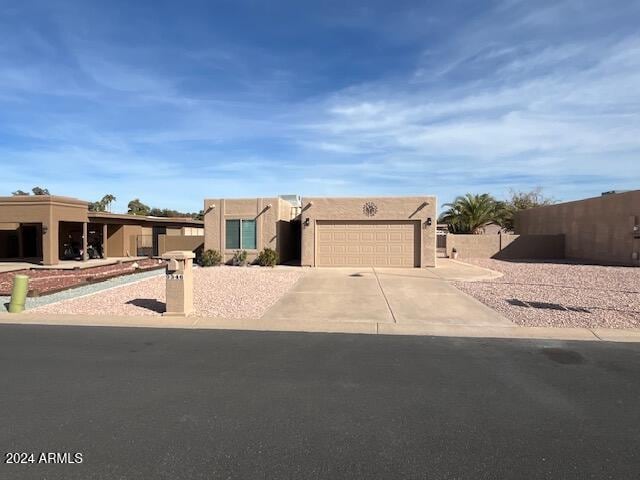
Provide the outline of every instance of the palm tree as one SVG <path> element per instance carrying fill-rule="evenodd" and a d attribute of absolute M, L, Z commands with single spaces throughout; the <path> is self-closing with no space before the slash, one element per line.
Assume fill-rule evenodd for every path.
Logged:
<path fill-rule="evenodd" d="M 117 200 L 115 196 L 111 194 L 107 194 L 101 199 L 101 203 L 105 206 L 106 210 L 110 212 L 111 210 L 111 204 L 115 201 Z"/>
<path fill-rule="evenodd" d="M 486 226 L 492 224 L 501 224 L 502 212 L 501 204 L 488 194 L 473 194 L 467 193 L 466 195 L 457 197 L 454 202 L 445 204 L 448 209 L 440 215 L 439 222 L 448 224 L 452 233 L 466 233 L 479 234 L 483 233 Z"/>

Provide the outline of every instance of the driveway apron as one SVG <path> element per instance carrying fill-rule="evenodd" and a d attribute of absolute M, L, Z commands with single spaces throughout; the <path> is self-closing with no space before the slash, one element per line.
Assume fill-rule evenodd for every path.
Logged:
<path fill-rule="evenodd" d="M 448 274 L 455 269 L 456 281 L 460 276 L 460 269 L 448 264 L 441 269 L 373 268 L 313 268 L 293 288 L 261 317 L 266 320 L 331 321 L 351 321 L 381 323 L 486 325 L 512 325 L 512 323 L 493 310 L 452 286 L 448 280 Z M 487 275 L 487 270 L 468 270 L 468 278 L 478 278 L 482 275 Z"/>

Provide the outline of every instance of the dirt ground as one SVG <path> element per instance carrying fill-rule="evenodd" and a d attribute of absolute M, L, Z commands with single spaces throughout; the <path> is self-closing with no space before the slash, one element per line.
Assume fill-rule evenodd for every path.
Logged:
<path fill-rule="evenodd" d="M 455 286 L 503 314 L 517 325 L 527 326 L 630 328 L 640 328 L 640 268 L 628 267 L 585 265 L 568 262 L 519 262 L 488 259 L 464 259 L 468 263 L 502 272 L 504 276 L 496 279 L 477 282 L 456 282 Z"/>
<path fill-rule="evenodd" d="M 148 270 L 159 266 L 159 261 L 155 259 L 144 259 L 135 261 L 126 262 L 110 265 L 94 267 L 80 270 L 46 269 L 23 270 L 0 273 L 0 295 L 11 295 L 14 276 L 20 274 L 29 276 L 29 289 L 44 294 L 64 288 L 85 284 L 93 280 L 101 280 L 129 273 Z M 134 268 L 134 262 L 139 268 Z"/>
<path fill-rule="evenodd" d="M 194 316 L 229 318 L 260 318 L 265 311 L 282 297 L 304 274 L 304 270 L 300 268 L 231 267 L 230 266 L 194 268 Z M 36 308 L 32 312 L 98 315 L 102 314 L 115 315 L 159 315 L 165 311 L 165 279 L 163 275 L 97 293 Z"/>

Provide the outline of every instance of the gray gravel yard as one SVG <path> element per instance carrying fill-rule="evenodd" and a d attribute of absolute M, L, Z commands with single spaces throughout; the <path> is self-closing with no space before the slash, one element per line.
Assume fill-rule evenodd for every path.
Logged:
<path fill-rule="evenodd" d="M 476 282 L 454 282 L 456 287 L 503 314 L 516 324 L 523 326 L 630 328 L 640 328 L 640 268 L 607 266 L 584 265 L 571 263 L 511 262 L 488 259 L 465 259 L 464 262 L 502 272 L 504 276 L 496 279 Z"/>
<path fill-rule="evenodd" d="M 270 268 L 252 267 L 222 267 L 198 268 L 194 269 L 194 316 L 232 318 L 260 318 L 265 311 L 285 294 L 304 274 L 304 269 L 283 267 Z M 97 315 L 160 315 L 165 309 L 165 277 L 161 275 L 132 284 L 89 295 L 35 308 L 32 312 Z"/>

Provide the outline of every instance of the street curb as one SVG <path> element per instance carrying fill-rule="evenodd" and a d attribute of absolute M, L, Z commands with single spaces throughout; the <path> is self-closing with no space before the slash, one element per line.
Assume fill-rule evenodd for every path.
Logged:
<path fill-rule="evenodd" d="M 640 329 L 621 330 L 600 328 L 594 329 L 580 328 L 534 327 L 446 324 L 411 324 L 375 322 L 370 323 L 343 321 L 318 321 L 310 322 L 285 320 L 231 319 L 196 317 L 121 316 L 102 315 L 90 316 L 84 315 L 23 313 L 19 314 L 0 313 L 0 324 L 75 326 L 197 329 L 243 330 L 258 331 L 309 332 L 392 335 L 435 336 L 486 338 L 557 340 L 568 340 L 602 342 L 640 342 Z"/>

